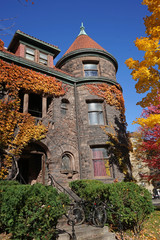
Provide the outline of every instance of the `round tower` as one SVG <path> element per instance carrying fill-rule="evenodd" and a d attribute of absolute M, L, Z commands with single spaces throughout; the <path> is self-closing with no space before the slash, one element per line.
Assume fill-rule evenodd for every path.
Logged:
<path fill-rule="evenodd" d="M 97 80 L 97 76 L 98 77 L 105 81 L 109 80 L 109 82 L 112 81 L 116 81 L 116 73 L 118 68 L 118 64 L 115 58 L 97 43 L 86 34 L 83 24 L 82 24 L 80 33 L 72 44 L 60 60 L 57 62 L 56 67 L 61 69 L 71 74 L 75 77 L 79 78 L 83 78 L 92 77 L 92 80 L 95 76 Z"/>
<path fill-rule="evenodd" d="M 77 132 L 80 172 L 80 178 L 91 179 L 99 179 L 105 182 L 112 182 L 116 177 L 120 180 L 124 179 L 124 165 L 126 172 L 130 167 L 129 160 L 127 155 L 127 141 L 125 124 L 124 105 L 121 86 L 116 82 L 116 73 L 118 68 L 118 64 L 115 58 L 97 43 L 86 34 L 83 24 L 81 24 L 80 33 L 61 59 L 57 62 L 56 67 L 70 74 L 75 78 L 74 91 L 76 118 Z M 122 152 L 120 157 L 118 152 Z M 126 154 L 123 155 L 123 150 Z"/>

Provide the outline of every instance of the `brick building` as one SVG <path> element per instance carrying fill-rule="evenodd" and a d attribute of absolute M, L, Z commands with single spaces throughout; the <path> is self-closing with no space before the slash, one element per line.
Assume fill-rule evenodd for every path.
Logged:
<path fill-rule="evenodd" d="M 122 90 L 116 79 L 116 74 L 118 67 L 116 59 L 109 53 L 87 35 L 82 25 L 78 36 L 73 43 L 54 67 L 53 61 L 60 52 L 59 48 L 28 35 L 18 30 L 15 34 L 6 52 L 0 51 L 0 58 L 7 62 L 15 64 L 53 77 L 62 82 L 67 89 L 65 95 L 57 98 L 37 95 L 30 92 L 20 92 L 21 104 L 21 111 L 28 112 L 34 116 L 37 121 L 42 120 L 43 123 L 49 126 L 49 130 L 45 139 L 37 143 L 30 143 L 24 150 L 18 162 L 19 170 L 19 174 L 18 178 L 22 183 L 32 184 L 36 182 L 48 183 L 48 173 L 52 174 L 60 183 L 64 184 L 76 179 L 98 179 L 107 182 L 112 182 L 117 178 L 121 181 L 124 177 L 123 172 L 113 154 L 109 154 L 107 141 L 109 141 L 108 136 L 102 127 L 107 126 L 107 131 L 112 133 L 113 127 L 121 137 L 120 140 L 125 146 L 126 142 L 126 129 L 120 117 L 120 111 L 113 106 L 109 105 L 104 98 L 92 93 L 87 87 L 88 84 L 92 84 L 103 83 L 109 86 L 116 86 L 116 88 Z M 130 172 L 130 164 L 129 159 L 126 163 L 128 169 Z"/>

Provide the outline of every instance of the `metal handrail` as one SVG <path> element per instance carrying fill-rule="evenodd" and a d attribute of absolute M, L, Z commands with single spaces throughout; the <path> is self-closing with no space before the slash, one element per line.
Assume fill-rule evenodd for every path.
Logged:
<path fill-rule="evenodd" d="M 51 179 L 51 185 L 55 187 L 55 188 L 61 192 L 65 193 L 69 196 L 76 202 L 80 201 L 82 199 L 78 197 L 75 193 L 73 194 L 77 196 L 76 198 L 65 188 L 59 183 L 57 182 L 53 176 L 54 175 L 49 174 L 49 178 Z"/>

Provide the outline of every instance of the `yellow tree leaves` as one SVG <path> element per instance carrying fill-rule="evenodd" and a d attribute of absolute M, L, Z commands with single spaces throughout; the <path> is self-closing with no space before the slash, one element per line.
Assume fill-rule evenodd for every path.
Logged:
<path fill-rule="evenodd" d="M 153 128 L 156 124 L 159 124 L 160 126 L 160 114 L 150 114 L 149 117 L 145 118 L 138 118 L 137 121 L 133 122 L 136 123 L 137 123 L 143 127 Z"/>
<path fill-rule="evenodd" d="M 160 33 L 160 0 L 143 0 L 142 4 L 148 6 L 148 9 L 151 13 L 151 15 L 144 18 L 144 22 L 146 29 L 146 37 L 137 38 L 135 42 L 136 47 L 140 50 L 145 52 L 143 60 L 141 62 L 137 60 L 133 60 L 133 58 L 126 60 L 126 64 L 130 70 L 132 69 L 131 75 L 134 80 L 137 81 L 135 87 L 138 93 L 147 93 L 145 97 L 138 104 L 142 106 L 142 107 L 146 107 L 150 105 L 150 104 L 155 105 L 159 103 L 156 98 L 157 94 L 160 89 Z"/>

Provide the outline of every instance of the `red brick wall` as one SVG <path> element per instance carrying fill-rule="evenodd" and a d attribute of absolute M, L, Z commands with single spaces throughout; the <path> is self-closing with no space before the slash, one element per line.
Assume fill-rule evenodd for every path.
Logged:
<path fill-rule="evenodd" d="M 15 53 L 16 56 L 25 57 L 25 46 L 23 44 L 19 44 L 19 45 Z"/>
<path fill-rule="evenodd" d="M 54 66 L 53 61 L 53 56 L 50 56 L 49 54 L 48 59 L 48 65 L 49 67 L 53 67 Z"/>

